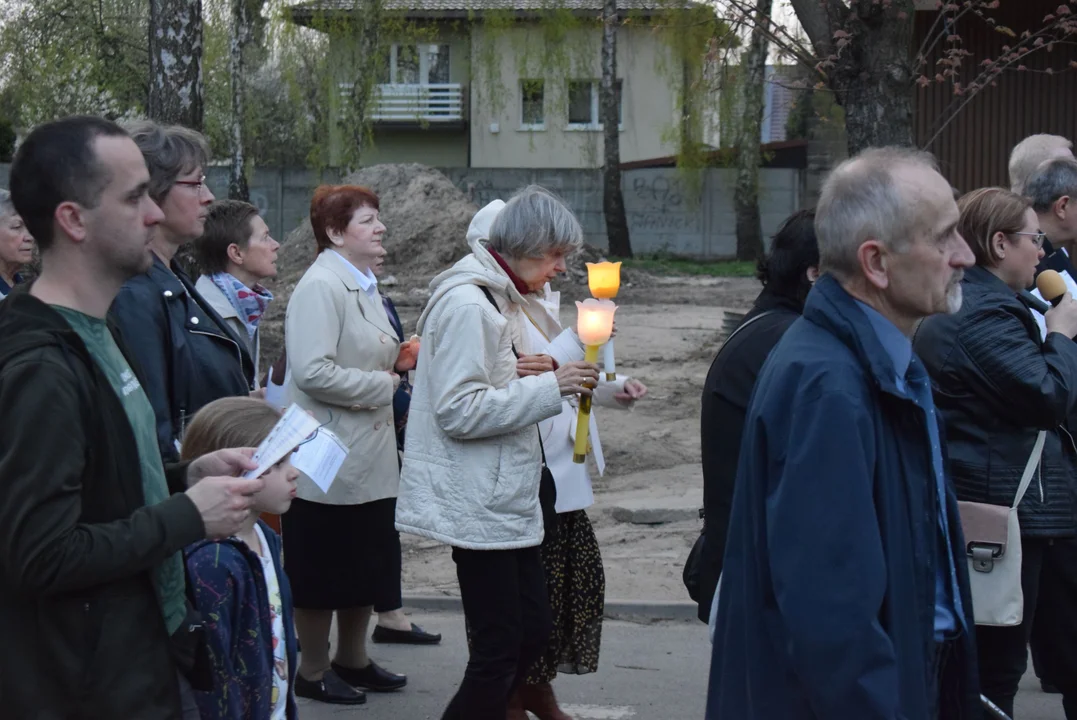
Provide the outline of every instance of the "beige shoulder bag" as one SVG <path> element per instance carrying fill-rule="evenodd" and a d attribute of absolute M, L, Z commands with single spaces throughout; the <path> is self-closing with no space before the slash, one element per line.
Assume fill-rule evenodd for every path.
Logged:
<path fill-rule="evenodd" d="M 1034 476 L 1038 471 L 1047 431 L 1040 431 L 1026 466 L 1013 503 L 1010 507 L 974 502 L 958 502 L 965 540 L 975 624 L 991 626 L 1017 626 L 1023 620 L 1023 596 L 1021 584 L 1022 550 L 1018 508 Z"/>

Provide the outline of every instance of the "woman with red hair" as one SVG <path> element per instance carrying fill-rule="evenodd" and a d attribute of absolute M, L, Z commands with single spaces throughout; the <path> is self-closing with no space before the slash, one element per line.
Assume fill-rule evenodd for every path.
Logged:
<path fill-rule="evenodd" d="M 407 678 L 379 667 L 367 656 L 366 639 L 373 606 L 400 592 L 400 545 L 394 522 L 399 470 L 392 400 L 404 374 L 414 367 L 414 356 L 398 334 L 376 285 L 386 254 L 377 196 L 366 188 L 344 185 L 318 187 L 312 200 L 310 217 L 319 255 L 296 286 L 286 310 L 285 337 L 290 376 L 287 385 L 288 400 L 306 409 L 348 446 L 349 453 L 327 493 L 301 473 L 295 502 L 282 520 L 287 568 L 293 588 L 297 634 L 303 650 L 295 686 L 297 695 L 329 703 L 358 704 L 365 701 L 363 690 L 390 691 L 405 687 Z M 335 657 L 331 662 L 327 644 L 335 611 L 339 631 Z M 336 559 L 347 558 L 346 567 Z"/>

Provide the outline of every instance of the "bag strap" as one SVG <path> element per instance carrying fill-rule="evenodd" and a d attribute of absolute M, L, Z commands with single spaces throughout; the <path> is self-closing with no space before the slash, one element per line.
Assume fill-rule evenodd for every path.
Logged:
<path fill-rule="evenodd" d="M 1026 465 L 1015 499 L 1011 508 L 1017 508 L 1020 504 L 1031 482 L 1033 474 L 1037 471 L 1044 446 L 1046 435 L 1046 431 L 1041 430 L 1038 434 L 1034 447 Z"/>
<path fill-rule="evenodd" d="M 487 299 L 499 314 L 503 315 L 492 294 L 486 286 L 478 285 L 479 289 L 483 292 Z M 544 444 L 542 440 L 541 432 L 536 422 L 536 428 L 538 432 L 543 467 L 547 467 L 547 463 L 544 448 Z M 520 355 L 513 342 L 512 344 L 512 350 L 515 357 L 519 359 Z"/>
<path fill-rule="evenodd" d="M 739 332 L 752 324 L 756 321 L 778 312 L 772 308 L 771 310 L 766 310 L 744 322 L 739 326 L 727 337 L 722 346 L 722 350 L 728 345 Z"/>

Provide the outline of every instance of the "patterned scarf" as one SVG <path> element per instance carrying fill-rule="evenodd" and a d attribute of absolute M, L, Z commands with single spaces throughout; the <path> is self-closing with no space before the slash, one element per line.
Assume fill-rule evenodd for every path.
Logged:
<path fill-rule="evenodd" d="M 226 297 L 231 305 L 235 308 L 251 339 L 253 339 L 260 321 L 269 303 L 273 299 L 273 295 L 261 285 L 257 284 L 252 288 L 247 288 L 244 284 L 229 273 L 215 273 L 209 277 Z"/>

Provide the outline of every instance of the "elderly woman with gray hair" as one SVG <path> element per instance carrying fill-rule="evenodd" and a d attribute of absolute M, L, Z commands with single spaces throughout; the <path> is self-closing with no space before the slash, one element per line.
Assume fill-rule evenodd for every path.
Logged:
<path fill-rule="evenodd" d="M 166 461 L 177 461 L 186 424 L 201 407 L 221 397 L 248 395 L 254 388 L 254 366 L 245 338 L 238 337 L 200 293 L 175 258 L 180 247 L 202 235 L 209 208 L 215 197 L 205 183 L 204 169 L 209 159 L 208 143 L 200 133 L 180 126 L 166 126 L 144 120 L 127 128 L 141 151 L 150 173 L 149 196 L 161 207 L 165 216 L 151 242 L 154 258 L 150 271 L 125 283 L 109 312 L 143 371 L 143 384 L 155 412 L 160 450 Z"/>
<path fill-rule="evenodd" d="M 546 646 L 551 627 L 551 616 L 539 546 L 545 533 L 539 495 L 543 455 L 537 423 L 562 412 L 562 397 L 589 393 L 598 380 L 598 367 L 578 360 L 560 365 L 555 371 L 519 377 L 517 349 L 526 347 L 525 295 L 539 291 L 566 268 L 565 257 L 583 244 L 582 228 L 567 207 L 543 189 L 531 187 L 514 196 L 491 223 L 488 240 L 470 238 L 471 253 L 431 282 L 432 295 L 417 324 L 422 338 L 411 405 L 396 515 L 397 529 L 451 545 L 471 640 L 469 661 L 462 684 L 443 715 L 444 720 L 506 720 L 510 699 Z"/>
<path fill-rule="evenodd" d="M 33 260 L 34 241 L 21 218 L 16 212 L 9 191 L 0 189 L 0 299 L 4 298 L 22 280 L 19 271 Z"/>

